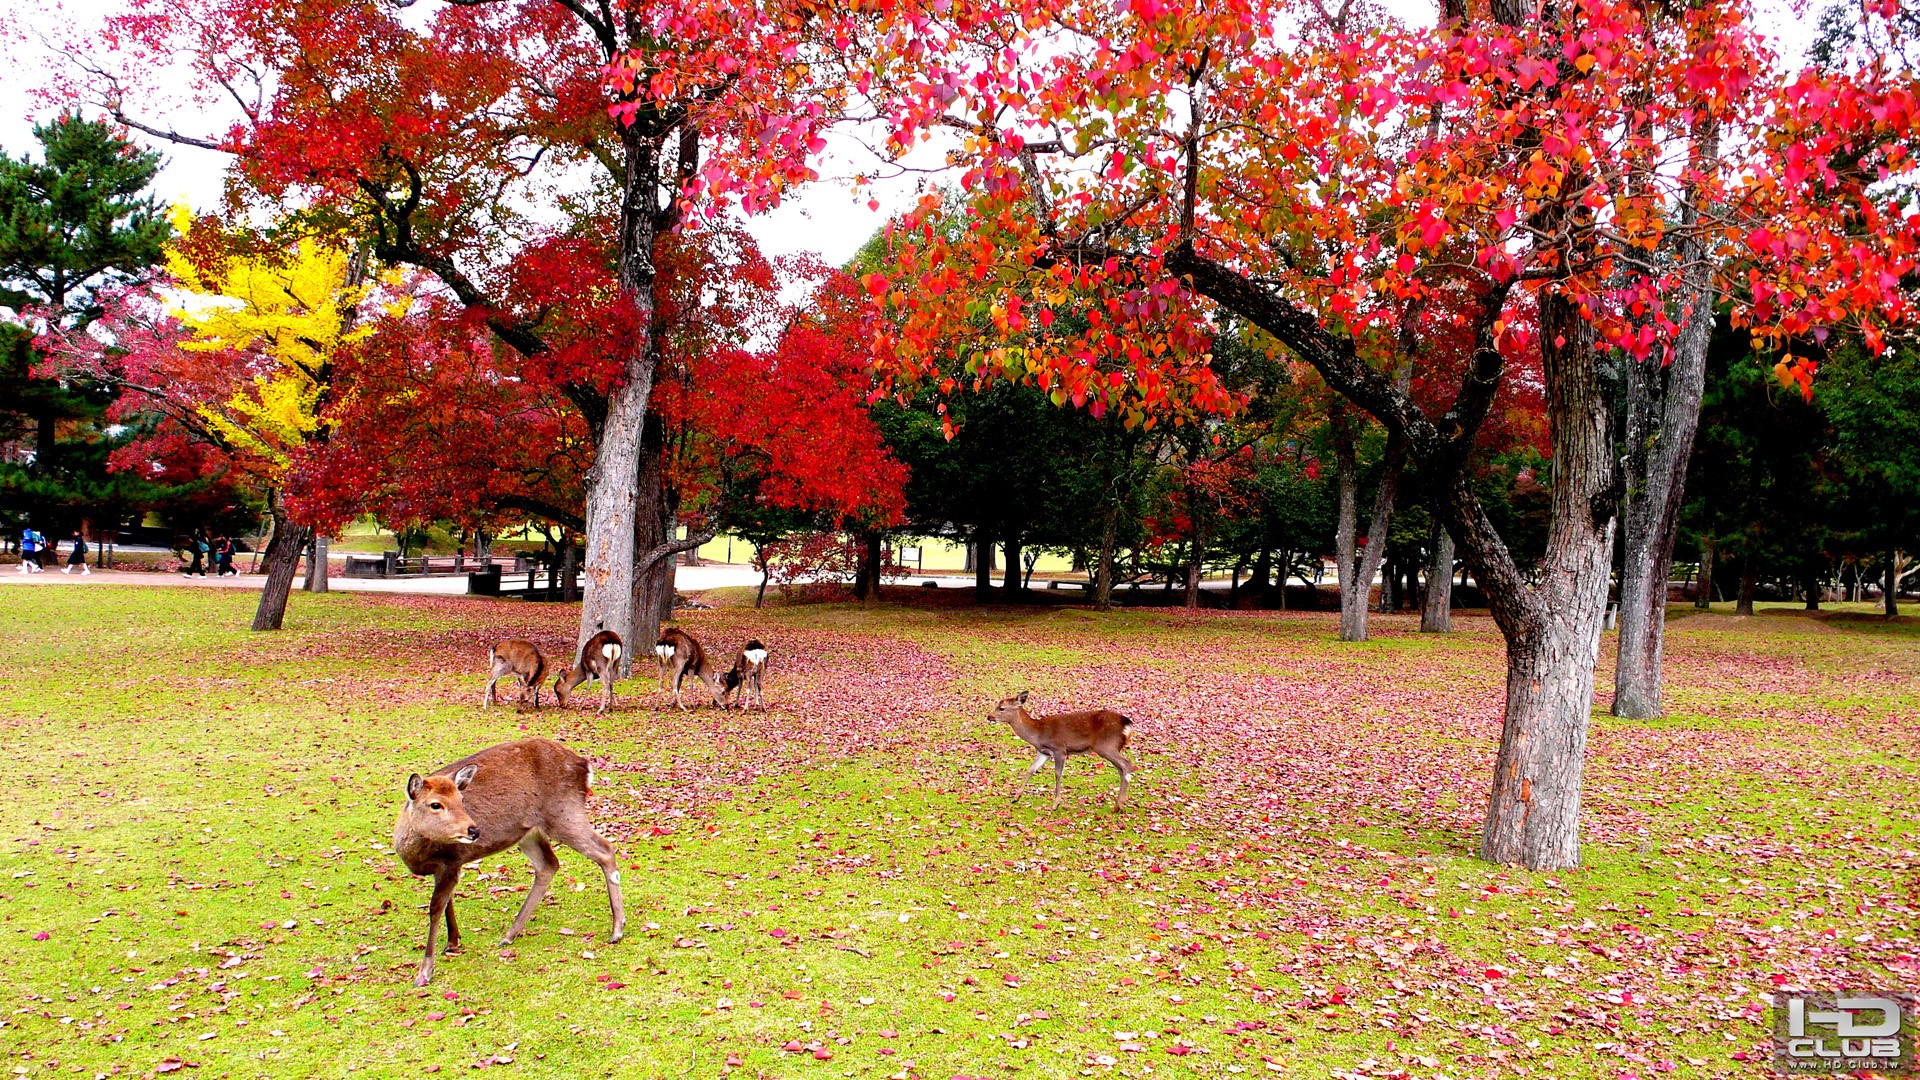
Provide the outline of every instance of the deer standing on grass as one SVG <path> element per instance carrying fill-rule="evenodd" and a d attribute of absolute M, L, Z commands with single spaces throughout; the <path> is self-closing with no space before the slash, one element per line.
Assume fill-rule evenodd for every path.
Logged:
<path fill-rule="evenodd" d="M 1014 732 L 1036 749 L 1037 757 L 1020 783 L 1026 783 L 1050 761 L 1054 767 L 1054 808 L 1060 805 L 1062 776 L 1067 757 L 1091 751 L 1112 764 L 1120 772 L 1120 783 L 1115 799 L 1115 813 L 1122 809 L 1134 764 L 1125 751 L 1127 743 L 1126 729 L 1133 721 L 1120 713 L 1105 709 L 1076 711 L 1034 718 L 1027 710 L 1028 691 L 1001 700 L 986 719 L 1007 723 Z M 1017 786 L 1012 800 L 1020 798 L 1020 790 Z"/>
<path fill-rule="evenodd" d="M 660 665 L 662 691 L 667 691 L 671 682 L 672 702 L 684 712 L 689 710 L 682 698 L 683 681 L 690 674 L 708 689 L 716 707 L 723 707 L 723 674 L 717 670 L 701 645 L 692 635 L 676 627 L 665 630 L 656 643 L 655 653 Z"/>
<path fill-rule="evenodd" d="M 624 937 L 624 901 L 613 847 L 593 829 L 585 806 L 593 775 L 588 760 L 553 740 L 534 738 L 493 746 L 449 764 L 426 777 L 410 775 L 394 835 L 394 850 L 413 874 L 434 878 L 424 958 L 413 984 L 425 987 L 434 972 L 437 923 L 444 917 L 449 951 L 460 947 L 460 935 L 452 898 L 463 867 L 517 844 L 533 863 L 534 881 L 520 911 L 503 938 L 503 947 L 521 934 L 560 865 L 549 840 L 557 841 L 583 854 L 599 866 L 606 881 L 612 913 L 612 942 Z"/>
<path fill-rule="evenodd" d="M 757 639 L 750 639 L 731 668 L 724 674 L 721 701 L 723 707 L 737 694 L 742 710 L 750 710 L 756 702 L 763 712 L 766 708 L 762 691 L 762 678 L 770 651 Z"/>
<path fill-rule="evenodd" d="M 555 679 L 554 693 L 560 707 L 567 708 L 569 697 L 574 690 L 591 679 L 598 679 L 602 692 L 602 700 L 597 712 L 604 714 L 613 702 L 613 683 L 617 677 L 620 660 L 623 653 L 623 644 L 618 634 L 612 631 L 602 630 L 584 642 L 574 665 L 562 671 Z"/>
<path fill-rule="evenodd" d="M 510 639 L 494 645 L 490 652 L 491 677 L 483 697 L 483 708 L 489 708 L 498 701 L 496 690 L 497 683 L 508 676 L 516 677 L 522 687 L 515 707 L 524 707 L 531 691 L 533 707 L 537 710 L 540 705 L 540 694 L 547 667 L 547 661 L 541 650 L 531 642 L 520 639 Z"/>

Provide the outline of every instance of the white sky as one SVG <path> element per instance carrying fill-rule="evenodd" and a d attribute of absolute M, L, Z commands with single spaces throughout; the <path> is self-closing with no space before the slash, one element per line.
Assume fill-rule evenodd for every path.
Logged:
<path fill-rule="evenodd" d="M 856 196 L 851 189 L 851 176 L 876 165 L 874 158 L 849 139 L 834 139 L 821 169 L 822 181 L 805 187 L 776 210 L 748 220 L 748 227 L 770 257 L 810 252 L 835 265 L 845 262 L 892 214 L 910 205 L 915 196 L 915 177 L 884 181 Z M 47 84 L 58 61 L 39 40 L 70 26 L 82 30 L 121 5 L 115 0 L 0 0 L 0 61 L 6 73 L 0 80 L 0 148 L 16 156 L 37 146 L 31 135 L 32 122 L 48 118 L 55 110 L 35 100 L 34 91 Z M 211 210 L 218 204 L 227 156 L 186 146 L 157 146 L 168 158 L 155 187 L 165 202 L 184 198 L 198 210 Z M 1811 40 L 1817 9 L 1805 10 L 1806 0 L 1757 0 L 1762 28 L 1775 37 L 1782 56 L 1796 61 Z M 158 126 L 173 125 L 183 132 L 211 132 L 220 126 L 206 115 L 186 110 L 144 118 Z M 1431 21 L 1437 6 L 1429 0 L 1382 0 L 1409 21 Z M 868 198 L 880 199 L 879 211 L 867 209 Z M 159 141 L 135 136 L 146 144 Z"/>

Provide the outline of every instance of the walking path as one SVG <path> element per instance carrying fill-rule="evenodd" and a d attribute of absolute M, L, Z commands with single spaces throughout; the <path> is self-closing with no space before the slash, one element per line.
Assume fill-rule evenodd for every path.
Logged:
<path fill-rule="evenodd" d="M 95 570 L 89 575 L 67 575 L 54 568 L 38 574 L 19 574 L 15 565 L 0 565 L 0 585 L 91 585 L 100 584 L 262 589 L 266 577 L 260 574 L 213 577 L 187 576 L 174 572 Z M 329 575 L 328 585 L 332 591 L 396 593 L 432 595 L 465 595 L 468 589 L 466 576 L 382 578 L 345 577 L 337 573 Z M 757 587 L 761 573 L 746 564 L 707 564 L 696 566 L 681 566 L 676 569 L 676 588 L 684 592 L 730 587 Z M 931 580 L 946 588 L 972 587 L 973 577 L 930 575 L 913 575 L 905 580 L 912 585 Z M 505 584 L 511 588 L 517 575 L 507 575 Z"/>

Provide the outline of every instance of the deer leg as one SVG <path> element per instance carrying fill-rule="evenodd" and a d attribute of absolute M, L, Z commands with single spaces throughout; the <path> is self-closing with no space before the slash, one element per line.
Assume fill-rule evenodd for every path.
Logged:
<path fill-rule="evenodd" d="M 1012 797 L 1012 801 L 1018 800 L 1026 783 L 1029 783 L 1032 779 L 1049 760 L 1048 755 L 1043 751 L 1037 754 L 1034 761 L 1025 774 L 1016 784 L 1016 789 Z"/>
<path fill-rule="evenodd" d="M 617 943 L 624 938 L 624 901 L 620 875 L 612 845 L 591 827 L 583 812 L 576 812 L 555 823 L 554 839 L 584 855 L 601 868 L 607 886 L 612 919 L 612 934 L 609 941 Z"/>
<path fill-rule="evenodd" d="M 683 667 L 675 675 L 673 685 L 673 702 L 683 713 L 690 711 L 684 702 L 682 697 L 684 680 L 688 671 Z"/>
<path fill-rule="evenodd" d="M 611 708 L 613 701 L 613 687 L 612 672 L 611 667 L 601 676 L 602 702 L 599 712 L 604 715 L 607 710 Z"/>
<path fill-rule="evenodd" d="M 488 683 L 483 694 L 483 708 L 489 708 L 495 701 L 496 697 L 495 693 L 496 685 L 500 677 L 499 675 L 495 675 Z"/>
<path fill-rule="evenodd" d="M 503 946 L 510 945 L 523 931 L 532 914 L 543 898 L 558 867 L 558 859 L 547 839 L 537 830 L 531 830 L 519 843 L 520 848 L 528 857 L 534 869 L 534 879 L 523 905 L 502 941 Z"/>
<path fill-rule="evenodd" d="M 1062 753 L 1055 753 L 1052 758 L 1055 774 L 1053 797 L 1053 808 L 1058 810 L 1061 800 L 1061 792 L 1063 773 L 1066 760 L 1066 755 Z"/>
<path fill-rule="evenodd" d="M 1131 759 L 1124 751 L 1116 749 L 1111 751 L 1096 751 L 1104 759 L 1114 766 L 1120 775 L 1120 785 L 1117 791 L 1115 801 L 1115 812 L 1118 813 L 1123 807 L 1131 773 L 1135 769 Z"/>
<path fill-rule="evenodd" d="M 447 941 L 445 951 L 450 954 L 460 948 L 460 934 L 455 913 L 455 902 L 453 897 L 449 896 L 444 912 L 444 916 L 447 932 Z"/>
<path fill-rule="evenodd" d="M 457 883 L 460 871 L 459 866 L 437 875 L 429 909 L 429 924 L 424 956 L 414 982 L 414 986 L 426 986 L 430 980 L 435 966 L 435 947 L 439 922 L 443 913 L 448 910 L 454 888 Z"/>

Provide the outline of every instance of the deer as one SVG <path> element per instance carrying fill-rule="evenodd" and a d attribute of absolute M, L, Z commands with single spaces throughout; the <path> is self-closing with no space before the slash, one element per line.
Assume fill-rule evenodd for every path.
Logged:
<path fill-rule="evenodd" d="M 743 648 L 735 663 L 722 677 L 721 703 L 724 707 L 737 694 L 742 710 L 750 710 L 757 701 L 762 711 L 766 709 L 761 686 L 769 651 L 758 639 L 750 639 Z"/>
<path fill-rule="evenodd" d="M 406 781 L 406 799 L 394 828 L 394 851 L 414 875 L 434 878 L 424 956 L 413 983 L 425 987 L 434 973 L 437 926 L 444 916 L 448 951 L 458 950 L 461 939 L 452 898 L 463 867 L 517 845 L 533 863 L 534 883 L 502 942 L 504 948 L 521 935 L 560 865 L 550 840 L 571 848 L 598 864 L 607 885 L 612 915 L 612 943 L 624 938 L 624 897 L 613 846 L 592 828 L 586 804 L 594 776 L 588 759 L 549 739 L 534 738 L 492 746 L 448 764 L 429 775 L 411 774 Z"/>
<path fill-rule="evenodd" d="M 619 635 L 613 631 L 601 630 L 583 643 L 574 665 L 557 674 L 554 685 L 555 697 L 560 707 L 568 708 L 568 698 L 574 690 L 591 679 L 598 679 L 602 692 L 602 700 L 597 712 L 603 715 L 613 703 L 613 683 L 617 677 L 620 660 L 623 654 L 623 644 Z"/>
<path fill-rule="evenodd" d="M 671 680 L 672 702 L 684 712 L 689 709 L 682 699 L 683 682 L 690 673 L 709 690 L 716 707 L 723 707 L 723 674 L 717 671 L 699 641 L 680 628 L 674 627 L 663 632 L 655 646 L 655 653 L 660 665 L 662 692 L 667 691 Z"/>
<path fill-rule="evenodd" d="M 1125 751 L 1127 740 L 1126 728 L 1133 723 L 1129 717 L 1108 709 L 1083 710 L 1038 717 L 1032 716 L 1026 708 L 1029 693 L 1024 691 L 1015 696 L 1002 699 L 987 716 L 988 721 L 1007 723 L 1017 735 L 1035 748 L 1037 757 L 1019 784 L 1025 784 L 1051 760 L 1054 767 L 1054 809 L 1060 806 L 1062 776 L 1067 758 L 1076 754 L 1092 752 L 1113 765 L 1120 772 L 1120 783 L 1115 799 L 1115 813 L 1122 811 L 1134 763 Z M 1016 802 L 1022 793 L 1018 784 L 1012 798 Z"/>
<path fill-rule="evenodd" d="M 498 643 L 491 648 L 489 657 L 491 676 L 483 696 L 483 708 L 489 708 L 498 701 L 496 690 L 497 683 L 508 676 L 516 676 L 522 686 L 516 706 L 523 708 L 531 691 L 533 708 L 540 708 L 540 694 L 547 667 L 547 660 L 543 653 L 534 643 L 520 639 L 510 639 Z"/>

